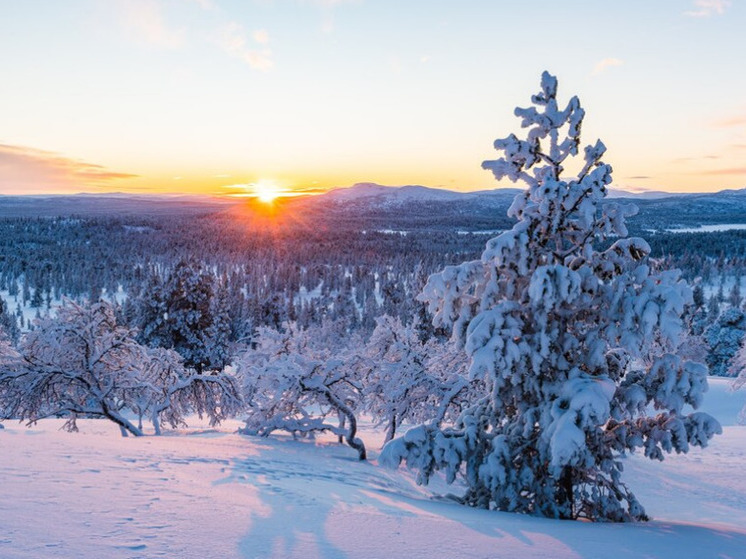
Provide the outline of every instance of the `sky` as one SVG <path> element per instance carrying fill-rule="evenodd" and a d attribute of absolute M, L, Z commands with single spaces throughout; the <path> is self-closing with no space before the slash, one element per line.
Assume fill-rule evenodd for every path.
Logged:
<path fill-rule="evenodd" d="M 603 139 L 617 189 L 692 192 L 746 187 L 746 3 L 742 0 L 513 1 L 487 0 L 0 0 L 0 194 L 120 192 L 221 195 L 251 192 L 254 185 L 272 185 L 288 192 L 315 192 L 365 181 L 391 185 L 417 184 L 466 191 L 506 186 L 481 169 L 481 161 L 495 158 L 492 141 L 521 131 L 513 108 L 529 105 L 544 69 L 558 77 L 560 103 L 577 94 L 584 108 L 583 143 Z"/>

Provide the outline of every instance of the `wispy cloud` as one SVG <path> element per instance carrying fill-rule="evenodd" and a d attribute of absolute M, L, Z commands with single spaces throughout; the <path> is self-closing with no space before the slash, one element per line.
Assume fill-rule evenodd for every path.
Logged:
<path fill-rule="evenodd" d="M 103 166 L 66 157 L 56 153 L 23 146 L 0 144 L 0 193 L 22 193 L 52 191 L 66 191 L 89 187 L 105 187 L 118 180 L 134 178 L 138 175 L 110 171 Z"/>
<path fill-rule="evenodd" d="M 302 2 L 318 6 L 323 8 L 330 9 L 343 4 L 354 4 L 359 3 L 360 0 L 301 0 Z"/>
<path fill-rule="evenodd" d="M 242 60 L 254 69 L 262 71 L 266 71 L 270 69 L 274 66 L 271 49 L 268 46 L 270 40 L 268 32 L 264 30 L 257 30 L 252 35 L 256 48 L 249 44 L 246 32 L 240 24 L 232 22 L 223 28 L 218 37 L 218 43 L 225 52 L 234 57 Z"/>
<path fill-rule="evenodd" d="M 335 26 L 335 21 L 333 12 L 335 7 L 344 4 L 351 4 L 358 3 L 358 0 L 301 0 L 302 2 L 318 6 L 323 12 L 323 16 L 321 26 L 321 31 L 326 34 L 330 34 L 334 32 Z"/>
<path fill-rule="evenodd" d="M 694 9 L 690 10 L 684 12 L 684 15 L 691 17 L 709 17 L 712 15 L 722 15 L 731 4 L 731 0 L 695 0 L 694 5 Z"/>
<path fill-rule="evenodd" d="M 177 49 L 184 45 L 187 31 L 183 28 L 173 28 L 166 23 L 161 4 L 158 0 L 120 0 L 118 4 L 121 15 L 121 23 L 136 41 L 145 43 L 168 49 Z"/>
<path fill-rule="evenodd" d="M 712 126 L 718 128 L 730 127 L 741 126 L 746 125 L 746 114 L 739 114 L 723 118 L 712 122 Z"/>
<path fill-rule="evenodd" d="M 255 30 L 252 34 L 254 41 L 262 45 L 265 45 L 269 43 L 269 35 L 267 31 L 262 29 L 258 29 L 260 30 Z"/>
<path fill-rule="evenodd" d="M 627 180 L 642 180 L 649 179 L 653 178 L 651 176 L 639 175 L 638 176 L 634 176 L 626 177 Z"/>
<path fill-rule="evenodd" d="M 184 0 L 199 5 L 202 9 L 206 10 L 210 10 L 215 9 L 215 5 L 212 0 Z"/>
<path fill-rule="evenodd" d="M 324 16 L 321 26 L 321 31 L 325 34 L 329 34 L 333 33 L 335 27 L 334 23 L 334 19 L 332 15 L 328 14 Z"/>
<path fill-rule="evenodd" d="M 619 66 L 623 64 L 623 60 L 616 58 L 604 58 L 595 65 L 591 75 L 598 75 L 605 71 L 607 68 Z"/>
<path fill-rule="evenodd" d="M 708 154 L 706 155 L 692 156 L 688 156 L 676 158 L 670 161 L 673 163 L 687 163 L 700 161 L 705 160 L 716 160 L 721 159 L 721 156 L 716 154 Z"/>
<path fill-rule="evenodd" d="M 723 175 L 746 175 L 746 167 L 737 167 L 733 168 L 729 168 L 708 170 L 703 171 L 698 174 L 705 175 L 712 175 L 716 176 Z"/>

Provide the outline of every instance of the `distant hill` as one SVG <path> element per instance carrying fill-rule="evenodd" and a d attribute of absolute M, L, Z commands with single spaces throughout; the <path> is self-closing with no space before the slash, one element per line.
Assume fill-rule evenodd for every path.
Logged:
<path fill-rule="evenodd" d="M 70 195 L 14 195 L 10 196 L 0 195 L 0 217 L 52 217 L 77 215 L 82 216 L 119 214 L 124 215 L 155 215 L 167 213 L 204 213 L 236 203 L 231 200 L 202 196 L 165 196 L 137 195 L 122 193 L 81 193 Z"/>
<path fill-rule="evenodd" d="M 460 201 L 485 197 L 498 197 L 502 195 L 513 197 L 520 190 L 516 189 L 499 189 L 474 192 L 460 192 L 417 185 L 395 186 L 386 186 L 373 183 L 358 183 L 350 187 L 333 189 L 321 195 L 320 199 L 337 202 L 357 202 L 374 203 L 387 205 L 417 202 L 441 202 Z"/>
<path fill-rule="evenodd" d="M 287 213 L 302 215 L 307 225 L 359 229 L 454 229 L 473 232 L 510 228 L 513 222 L 506 213 L 519 189 L 505 188 L 472 192 L 460 192 L 417 185 L 387 186 L 371 183 L 359 183 L 350 187 L 335 189 L 321 195 L 279 199 L 275 203 L 277 216 Z M 109 215 L 156 215 L 171 213 L 190 215 L 216 212 L 237 207 L 250 222 L 254 207 L 262 205 L 245 200 L 199 196 L 150 196 L 116 193 L 43 196 L 0 196 L 0 217 L 33 217 Z M 635 232 L 731 223 L 746 223 L 746 189 L 713 193 L 681 194 L 650 192 L 637 194 L 614 189 L 605 203 L 632 202 L 639 208 L 639 214 L 629 220 L 630 228 Z"/>
<path fill-rule="evenodd" d="M 609 198 L 625 198 L 648 199 L 656 199 L 670 197 L 679 195 L 678 193 L 674 193 L 662 191 L 647 191 L 635 192 L 614 188 L 609 188 L 607 196 Z"/>

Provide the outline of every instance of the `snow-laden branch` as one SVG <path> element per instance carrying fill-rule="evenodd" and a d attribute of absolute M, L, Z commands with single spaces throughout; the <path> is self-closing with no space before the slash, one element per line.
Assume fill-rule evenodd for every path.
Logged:
<path fill-rule="evenodd" d="M 470 375 L 485 382 L 481 397 L 473 398 L 452 427 L 426 423 L 390 443 L 384 450 L 381 461 L 395 465 L 403 460 L 419 471 L 419 479 L 425 483 L 436 470 L 444 470 L 449 481 L 462 474 L 468 487 L 465 502 L 477 506 L 556 517 L 625 520 L 645 518 L 644 510 L 621 480 L 621 456 L 638 448 L 651 458 L 660 459 L 668 452 L 685 452 L 693 445 L 704 446 L 721 428 L 713 418 L 700 412 L 685 414 L 684 403 L 697 408 L 707 387 L 706 368 L 675 356 L 682 332 L 682 315 L 693 296 L 677 271 L 654 272 L 648 263 L 650 248 L 643 239 L 627 238 L 625 219 L 636 211 L 634 207 L 602 202 L 611 181 L 611 167 L 601 161 L 606 149 L 601 141 L 583 148 L 579 174 L 565 179 L 564 165 L 579 154 L 581 124 L 585 114 L 575 96 L 561 109 L 557 102 L 557 79 L 545 72 L 532 107 L 515 109 L 527 133 L 524 140 L 513 134 L 494 142 L 500 157 L 482 164 L 498 178 L 524 182 L 527 189 L 516 196 L 507 214 L 519 220 L 514 227 L 488 242 L 480 260 L 447 267 L 430 278 L 419 298 L 428 305 L 436 326 L 449 328 L 470 359 Z M 597 251 L 598 241 L 614 240 L 608 250 Z"/>

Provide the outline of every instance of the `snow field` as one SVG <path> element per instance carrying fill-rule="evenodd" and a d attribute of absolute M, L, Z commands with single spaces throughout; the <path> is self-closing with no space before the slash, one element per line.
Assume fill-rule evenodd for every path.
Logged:
<path fill-rule="evenodd" d="M 264 439 L 235 434 L 240 422 L 229 422 L 216 431 L 196 422 L 192 428 L 157 437 L 121 438 L 115 424 L 102 420 L 81 420 L 79 434 L 58 430 L 64 420 L 48 419 L 31 428 L 9 421 L 0 432 L 0 485 L 4 494 L 0 504 L 0 555 L 3 559 L 102 558 L 329 558 L 333 559 L 444 558 L 732 558 L 743 557 L 746 546 L 746 480 L 740 475 L 746 456 L 746 427 L 733 424 L 746 398 L 746 391 L 729 392 L 726 380 L 714 379 L 703 406 L 724 424 L 724 434 L 715 438 L 707 449 L 671 456 L 661 464 L 637 455 L 626 461 L 625 478 L 655 520 L 646 523 L 612 524 L 561 521 L 466 508 L 438 495 L 459 491 L 437 480 L 429 487 L 417 487 L 410 472 L 385 470 L 374 459 L 383 435 L 366 426 L 362 434 L 374 458 L 369 462 L 357 462 L 355 450 L 337 444 L 332 437 L 300 442 L 279 435 Z"/>

